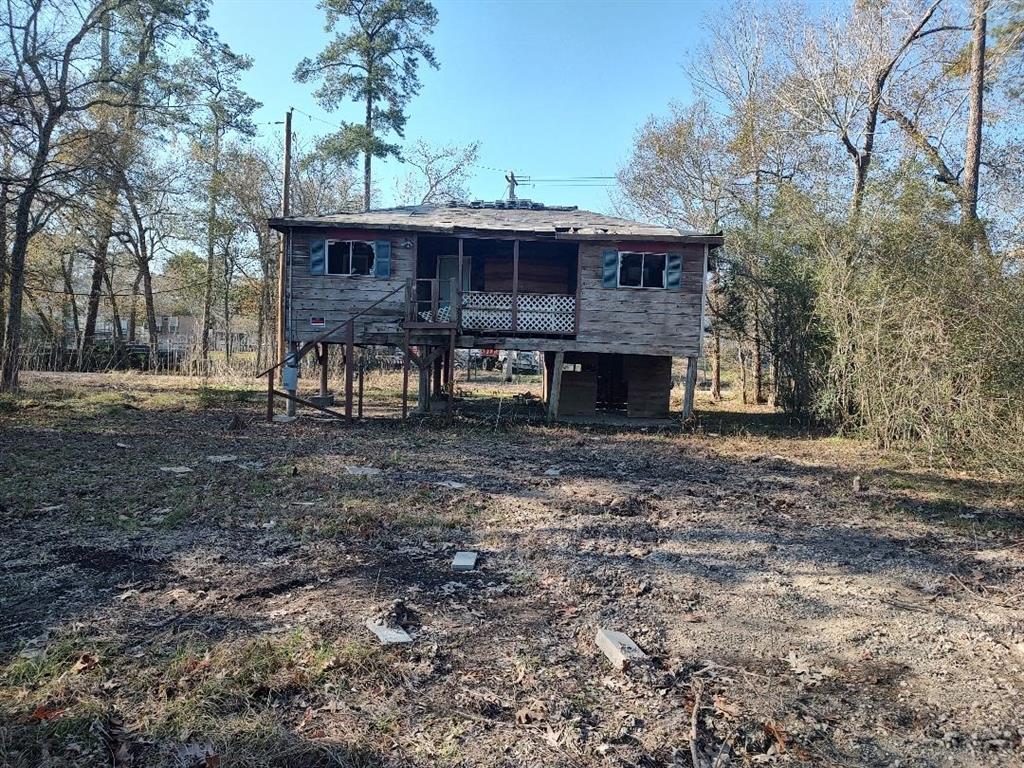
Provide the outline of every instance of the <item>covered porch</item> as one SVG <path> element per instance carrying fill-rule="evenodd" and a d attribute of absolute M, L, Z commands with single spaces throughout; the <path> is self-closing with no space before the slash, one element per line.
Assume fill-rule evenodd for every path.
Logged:
<path fill-rule="evenodd" d="M 416 278 L 410 299 L 413 306 L 407 318 L 407 326 L 454 326 L 460 330 L 484 335 L 573 337 L 578 329 L 580 266 L 577 244 L 557 241 L 431 236 L 419 236 L 417 245 Z"/>

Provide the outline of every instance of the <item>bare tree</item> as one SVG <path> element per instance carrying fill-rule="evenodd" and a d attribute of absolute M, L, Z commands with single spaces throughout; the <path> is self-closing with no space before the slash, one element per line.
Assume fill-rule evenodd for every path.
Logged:
<path fill-rule="evenodd" d="M 25 286 L 25 262 L 30 239 L 46 221 L 47 194 L 68 170 L 61 160 L 65 142 L 76 140 L 68 125 L 90 109 L 124 104 L 123 96 L 109 94 L 113 72 L 80 66 L 83 58 L 88 57 L 97 31 L 126 0 L 70 0 L 59 10 L 47 0 L 12 0 L 4 7 L 4 55 L 10 67 L 10 97 L 4 100 L 3 115 L 10 128 L 10 143 L 14 153 L 12 186 L 17 188 L 9 271 L 10 282 L 0 390 L 17 390 L 20 359 L 22 306 Z"/>
<path fill-rule="evenodd" d="M 476 141 L 463 146 L 455 144 L 436 146 L 422 140 L 418 140 L 402 152 L 402 160 L 414 170 L 395 182 L 395 200 L 398 205 L 421 205 L 445 203 L 456 200 L 463 200 L 469 197 L 467 182 L 479 155 L 480 142 Z"/>

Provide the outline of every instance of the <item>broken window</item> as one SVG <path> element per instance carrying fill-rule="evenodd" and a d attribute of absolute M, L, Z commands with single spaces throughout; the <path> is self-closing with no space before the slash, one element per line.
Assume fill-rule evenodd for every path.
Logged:
<path fill-rule="evenodd" d="M 665 279 L 667 255 L 663 253 L 631 252 L 620 252 L 619 257 L 619 287 L 665 288 Z"/>
<path fill-rule="evenodd" d="M 374 253 L 374 246 L 372 242 L 358 241 L 327 241 L 327 274 L 334 275 L 373 275 Z"/>

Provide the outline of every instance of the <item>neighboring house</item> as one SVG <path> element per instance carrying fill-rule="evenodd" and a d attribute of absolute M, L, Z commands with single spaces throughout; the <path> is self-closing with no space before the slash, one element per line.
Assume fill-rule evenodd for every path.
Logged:
<path fill-rule="evenodd" d="M 202 318 L 190 315 L 156 315 L 157 326 L 157 350 L 166 353 L 183 354 L 198 348 L 202 331 Z M 238 319 L 238 324 L 244 330 L 231 330 L 231 350 L 240 351 L 247 351 L 254 348 L 253 335 L 244 327 L 248 324 L 242 319 Z M 210 337 L 210 349 L 214 351 L 223 351 L 225 347 L 225 332 L 219 327 L 218 318 L 214 316 Z M 137 343 L 149 345 L 149 335 L 145 317 L 141 316 L 136 319 L 135 339 Z M 97 338 L 108 341 L 113 340 L 113 321 L 109 318 L 102 318 L 98 326 Z M 122 338 L 127 339 L 129 331 L 129 321 L 122 316 L 121 321 Z"/>
<path fill-rule="evenodd" d="M 656 417 L 668 416 L 672 356 L 689 359 L 686 409 L 690 409 L 703 323 L 704 294 L 709 253 L 722 244 L 722 236 L 645 224 L 566 207 L 552 207 L 521 201 L 408 207 L 314 217 L 273 218 L 269 225 L 286 236 L 286 339 L 293 354 L 302 357 L 316 342 L 403 346 L 420 369 L 420 404 L 429 408 L 430 369 L 434 368 L 434 394 L 440 394 L 442 359 L 452 360 L 454 348 L 488 348 L 544 352 L 544 393 L 551 417 L 593 414 L 599 408 L 624 408 L 629 416 Z"/>

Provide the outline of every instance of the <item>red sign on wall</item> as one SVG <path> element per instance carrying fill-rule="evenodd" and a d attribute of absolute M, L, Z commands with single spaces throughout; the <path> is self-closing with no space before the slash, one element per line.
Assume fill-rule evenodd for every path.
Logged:
<path fill-rule="evenodd" d="M 321 328 L 325 327 L 326 323 L 325 317 L 310 317 L 310 326 L 312 327 Z"/>

